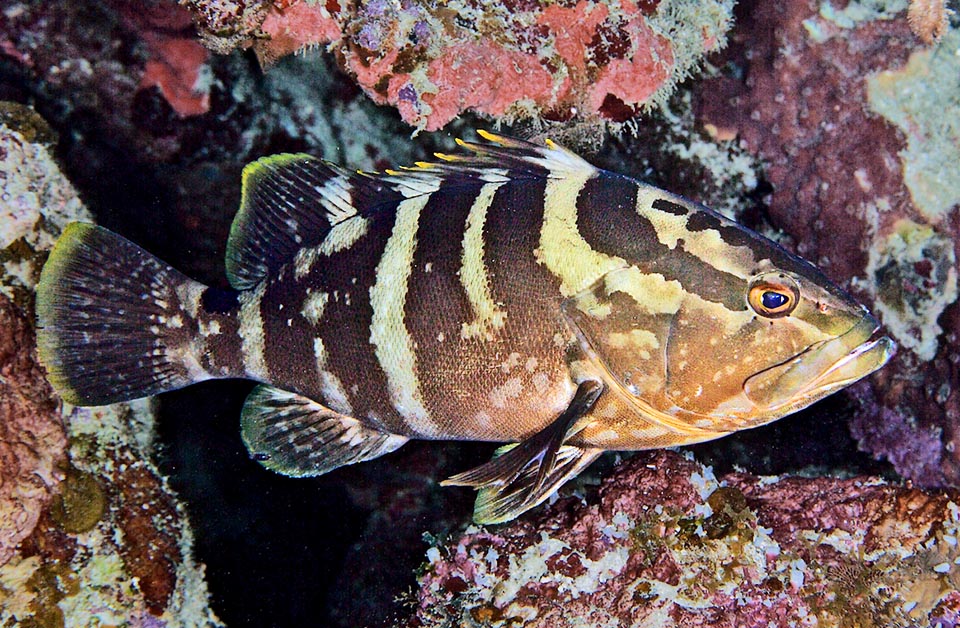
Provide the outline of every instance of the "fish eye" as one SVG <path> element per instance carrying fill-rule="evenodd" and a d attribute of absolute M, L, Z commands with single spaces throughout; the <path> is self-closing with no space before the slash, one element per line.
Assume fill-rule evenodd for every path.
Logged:
<path fill-rule="evenodd" d="M 770 290 L 765 290 L 761 296 L 761 303 L 764 308 L 771 311 L 779 309 L 788 303 L 789 297 L 783 293 Z"/>
<path fill-rule="evenodd" d="M 758 314 L 767 318 L 779 318 L 790 314 L 795 308 L 799 301 L 799 286 L 789 277 L 785 275 L 768 273 L 755 278 L 751 283 L 747 300 L 750 307 Z"/>

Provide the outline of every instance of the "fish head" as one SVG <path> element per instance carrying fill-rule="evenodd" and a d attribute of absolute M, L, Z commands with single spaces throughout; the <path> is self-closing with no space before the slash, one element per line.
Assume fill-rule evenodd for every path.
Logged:
<path fill-rule="evenodd" d="M 890 338 L 879 334 L 881 324 L 865 307 L 817 273 L 812 276 L 795 276 L 786 271 L 758 273 L 748 284 L 746 300 L 750 309 L 756 316 L 748 335 L 755 366 L 743 373 L 744 379 L 736 384 L 743 394 L 733 394 L 728 402 L 738 418 L 762 424 L 804 407 L 863 378 L 883 366 L 895 354 L 896 346 Z"/>
<path fill-rule="evenodd" d="M 606 381 L 634 404 L 640 414 L 681 432 L 698 433 L 723 433 L 758 426 L 794 412 L 858 380 L 881 367 L 893 354 L 896 346 L 888 337 L 878 336 L 879 322 L 863 307 L 811 265 L 780 250 L 789 263 L 779 268 L 770 258 L 734 277 L 711 299 L 678 281 L 631 265 L 608 273 L 584 292 L 566 301 L 563 310 L 590 360 L 599 367 Z M 714 297 L 722 290 L 724 299 Z"/>

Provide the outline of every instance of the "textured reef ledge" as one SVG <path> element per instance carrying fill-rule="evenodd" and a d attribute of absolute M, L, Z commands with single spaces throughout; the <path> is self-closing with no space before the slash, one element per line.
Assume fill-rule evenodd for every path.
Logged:
<path fill-rule="evenodd" d="M 716 137 L 739 137 L 743 146 L 767 165 L 763 171 L 773 189 L 768 199 L 770 221 L 788 235 L 785 244 L 820 267 L 871 307 L 900 346 L 900 352 L 882 371 L 851 389 L 862 405 L 850 426 L 862 449 L 891 462 L 900 474 L 924 486 L 960 486 L 960 306 L 958 298 L 957 260 L 960 255 L 960 126 L 960 15 L 953 14 L 951 24 L 934 11 L 939 41 L 911 33 L 907 2 L 809 2 L 761 3 L 745 7 L 730 38 L 730 46 L 714 64 L 739 69 L 709 79 L 699 86 L 699 119 Z M 913 7 L 939 4 L 915 1 Z"/>
<path fill-rule="evenodd" d="M 90 216 L 49 154 L 54 134 L 38 116 L 25 107 L 0 102 L 0 378 L 0 626 L 65 626 L 111 625 L 163 627 L 220 625 L 210 610 L 202 567 L 192 560 L 192 535 L 182 507 L 151 461 L 153 416 L 149 402 L 94 408 L 64 408 L 48 384 L 35 355 L 31 293 L 45 255 L 59 231 L 70 220 L 90 220 Z"/>
<path fill-rule="evenodd" d="M 215 50 L 226 52 L 240 45 L 252 45 L 265 65 L 296 51 L 325 45 L 336 54 L 339 63 L 376 103 L 395 105 L 406 122 L 422 130 L 438 130 L 466 110 L 475 111 L 505 122 L 534 118 L 551 120 L 594 119 L 623 122 L 649 106 L 663 103 L 678 81 L 687 76 L 707 52 L 721 47 L 731 20 L 733 3 L 727 0 L 693 1 L 569 0 L 547 3 L 525 0 L 499 3 L 476 0 L 390 2 L 385 0 L 356 3 L 332 1 L 291 0 L 236 3 L 217 0 L 188 0 L 185 4 L 197 15 L 206 43 Z"/>
<path fill-rule="evenodd" d="M 661 451 L 639 454 L 616 468 L 588 498 L 562 498 L 540 514 L 497 529 L 470 529 L 460 538 L 428 550 L 417 601 L 418 609 L 407 627 L 476 626 L 708 626 L 721 627 L 766 626 L 960 626 L 960 491 L 932 492 L 897 486 L 869 477 L 846 479 L 755 476 L 739 472 L 717 478 L 709 468 L 677 453 Z"/>

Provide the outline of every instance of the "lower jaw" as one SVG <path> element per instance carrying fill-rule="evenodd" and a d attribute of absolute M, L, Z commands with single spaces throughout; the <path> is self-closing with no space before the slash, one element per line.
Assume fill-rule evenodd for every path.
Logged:
<path fill-rule="evenodd" d="M 871 315 L 865 315 L 862 320 L 841 336 L 813 347 L 790 362 L 751 377 L 744 384 L 744 392 L 749 399 L 765 412 L 770 412 L 791 407 L 798 409 L 834 392 L 868 375 L 884 365 L 895 352 L 895 344 L 887 337 L 883 336 L 870 340 L 879 331 L 879 324 Z"/>

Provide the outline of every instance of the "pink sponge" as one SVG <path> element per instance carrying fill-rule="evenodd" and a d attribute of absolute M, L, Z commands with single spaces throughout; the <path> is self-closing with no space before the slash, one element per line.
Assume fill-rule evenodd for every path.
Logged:
<path fill-rule="evenodd" d="M 587 0 L 544 3 L 531 0 L 508 0 L 498 3 L 463 0 L 449 2 L 372 0 L 364 3 L 314 2 L 305 0 L 262 3 L 263 19 L 244 43 L 252 43 L 262 61 L 269 63 L 303 48 L 324 46 L 335 52 L 341 65 L 375 102 L 397 106 L 404 120 L 419 129 L 437 130 L 468 109 L 507 122 L 522 119 L 627 121 L 643 109 L 663 102 L 679 79 L 686 75 L 708 51 L 720 46 L 731 20 L 732 2 L 677 0 L 634 2 L 630 0 Z M 216 0 L 193 0 L 188 4 L 202 19 Z M 233 34 L 231 41 L 244 44 Z"/>

